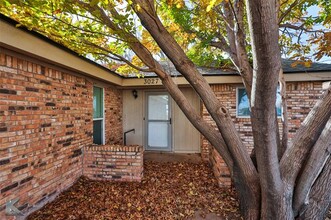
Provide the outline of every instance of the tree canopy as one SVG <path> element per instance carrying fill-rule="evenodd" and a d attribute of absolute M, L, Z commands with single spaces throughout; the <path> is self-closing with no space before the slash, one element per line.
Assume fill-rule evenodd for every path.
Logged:
<path fill-rule="evenodd" d="M 71 0 L 67 1 L 29 0 L 0 0 L 1 7 L 0 12 L 20 22 L 18 26 L 22 25 L 41 33 L 51 39 L 62 44 L 83 56 L 87 56 L 100 63 L 104 63 L 119 73 L 127 73 L 138 72 L 136 67 L 140 68 L 147 66 L 131 50 L 128 44 L 127 33 L 131 34 L 145 46 L 152 54 L 160 59 L 165 59 L 164 54 L 147 30 L 143 28 L 133 9 L 132 1 L 97 0 L 89 1 L 77 1 Z M 226 34 L 237 27 L 233 20 L 238 20 L 245 39 L 243 43 L 248 55 L 248 59 L 252 60 L 247 18 L 244 13 L 238 17 L 234 17 L 229 12 L 238 8 L 235 4 L 242 4 L 236 2 L 217 0 L 208 1 L 204 0 L 197 1 L 181 0 L 156 1 L 157 13 L 165 27 L 181 46 L 192 61 L 199 66 L 221 67 L 225 68 L 233 66 L 231 59 L 231 37 Z M 293 63 L 309 66 L 311 61 L 318 60 L 326 56 L 331 56 L 331 34 L 330 30 L 331 16 L 331 4 L 326 0 L 321 1 L 313 0 L 308 1 L 290 0 L 282 0 L 280 4 L 279 16 L 280 44 L 282 55 L 302 62 Z M 105 23 L 102 17 L 103 12 L 114 23 L 110 26 Z M 240 7 L 245 8 L 244 4 Z"/>
<path fill-rule="evenodd" d="M 286 83 L 282 74 L 281 55 L 296 58 L 297 64 L 310 65 L 311 60 L 330 56 L 331 36 L 329 29 L 331 22 L 331 3 L 327 0 L 279 0 L 201 0 L 197 1 L 181 0 L 129 0 L 125 1 L 99 0 L 88 1 L 84 0 L 0 0 L 1 5 L 0 12 L 18 21 L 29 29 L 37 31 L 86 57 L 92 57 L 95 61 L 105 63 L 111 68 L 123 73 L 132 72 L 154 72 L 161 80 L 164 87 L 190 121 L 220 154 L 228 166 L 239 197 L 241 210 L 246 219 L 309 219 L 314 218 L 321 219 L 330 205 L 331 197 L 331 159 L 330 155 L 331 131 L 331 85 L 308 115 L 291 141 L 288 140 Z M 227 108 L 217 97 L 207 81 L 196 68 L 196 64 L 217 67 L 235 67 L 242 79 L 251 106 L 251 120 L 255 152 L 251 158 L 238 132 Z M 166 57 L 183 76 L 198 95 L 216 125 L 216 129 L 196 111 L 160 63 Z M 276 92 L 279 83 L 282 99 L 282 129 L 279 128 L 276 110 Z"/>

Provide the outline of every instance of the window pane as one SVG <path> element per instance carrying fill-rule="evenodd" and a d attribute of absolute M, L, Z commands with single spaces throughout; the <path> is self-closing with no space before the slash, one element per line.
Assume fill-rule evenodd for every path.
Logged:
<path fill-rule="evenodd" d="M 277 93 L 276 102 L 277 116 L 281 116 L 282 111 L 281 110 L 281 103 L 282 101 L 280 92 L 280 88 L 278 86 L 277 88 Z"/>
<path fill-rule="evenodd" d="M 250 109 L 249 102 L 246 91 L 244 88 L 238 88 L 238 101 L 237 112 L 237 116 L 250 116 Z M 278 86 L 277 90 L 276 105 L 277 112 L 277 116 L 281 116 L 281 100 L 280 89 Z"/>
<path fill-rule="evenodd" d="M 93 87 L 93 117 L 96 118 L 102 118 L 103 116 L 103 89 L 98 87 Z"/>
<path fill-rule="evenodd" d="M 148 96 L 148 119 L 151 120 L 168 120 L 169 118 L 169 106 L 168 95 L 152 95 Z"/>
<path fill-rule="evenodd" d="M 240 116 L 250 116 L 249 100 L 248 99 L 247 94 L 245 89 L 241 88 L 239 88 L 238 91 L 238 100 L 237 115 Z"/>
<path fill-rule="evenodd" d="M 102 120 L 96 120 L 94 121 L 93 122 L 93 143 L 96 144 L 101 145 L 102 143 Z"/>
<path fill-rule="evenodd" d="M 168 123 L 166 122 L 149 122 L 148 125 L 148 145 L 149 147 L 158 148 L 167 148 L 168 146 Z"/>

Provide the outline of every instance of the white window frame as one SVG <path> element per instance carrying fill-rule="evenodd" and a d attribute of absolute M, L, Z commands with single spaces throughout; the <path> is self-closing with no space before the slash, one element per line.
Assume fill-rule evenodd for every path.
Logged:
<path fill-rule="evenodd" d="M 102 107 L 103 117 L 101 118 L 94 118 L 94 111 L 92 115 L 93 119 L 93 124 L 94 122 L 94 121 L 98 121 L 102 120 L 101 126 L 102 126 L 101 143 L 101 145 L 104 145 L 105 143 L 105 91 L 104 87 L 100 86 L 95 84 L 94 86 L 93 84 L 93 91 L 95 86 L 96 87 L 102 89 L 102 105 L 103 103 Z"/>

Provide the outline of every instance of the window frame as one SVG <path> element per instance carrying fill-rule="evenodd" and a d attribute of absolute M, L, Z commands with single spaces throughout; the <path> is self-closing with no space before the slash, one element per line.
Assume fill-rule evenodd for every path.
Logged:
<path fill-rule="evenodd" d="M 239 89 L 244 89 L 246 88 L 242 86 L 238 86 L 237 88 L 236 86 L 236 118 L 251 118 L 251 116 L 250 115 L 246 116 L 238 115 L 239 105 Z M 277 118 L 281 118 L 282 116 L 282 106 L 280 106 L 281 113 L 279 114 L 281 115 L 277 115 Z M 277 102 L 277 98 L 276 96 L 276 100 Z M 277 106 L 276 107 L 277 109 Z M 250 110 L 250 107 L 249 108 Z"/>
<path fill-rule="evenodd" d="M 104 145 L 105 143 L 105 98 L 105 91 L 104 87 L 100 86 L 95 84 L 94 86 L 93 84 L 93 104 L 92 102 L 93 113 L 92 115 L 93 121 L 94 124 L 94 121 L 102 121 L 101 124 L 101 144 L 99 145 Z M 102 117 L 100 118 L 94 118 L 94 110 L 93 106 L 94 100 L 94 87 L 101 89 L 102 95 Z M 93 131 L 93 137 L 94 135 L 94 129 Z M 95 144 L 93 139 L 93 144 Z"/>
<path fill-rule="evenodd" d="M 242 86 L 238 86 L 237 88 L 236 86 L 236 118 L 251 118 L 251 117 L 249 114 L 248 116 L 244 115 L 238 115 L 239 105 L 239 89 L 244 89 L 246 88 Z M 250 110 L 250 105 L 249 108 Z"/>

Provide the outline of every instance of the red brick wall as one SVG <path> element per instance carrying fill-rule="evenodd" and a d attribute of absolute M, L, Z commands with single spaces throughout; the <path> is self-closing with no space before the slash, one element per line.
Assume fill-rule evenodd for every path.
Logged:
<path fill-rule="evenodd" d="M 19 198 L 18 205 L 27 213 L 37 205 L 41 205 L 48 201 L 61 191 L 69 187 L 82 173 L 83 148 L 92 144 L 93 124 L 93 81 L 85 77 L 39 61 L 27 56 L 19 54 L 0 48 L 0 176 L 0 219 L 4 218 L 5 203 L 12 199 Z M 121 93 L 110 87 L 106 89 L 105 101 L 106 121 L 105 120 L 107 138 L 116 143 L 121 143 L 122 139 L 121 135 L 122 129 L 120 123 L 122 111 Z M 117 116 L 112 118 L 112 114 Z"/>
<path fill-rule="evenodd" d="M 123 133 L 122 112 L 123 110 L 122 91 L 111 87 L 107 87 L 109 88 L 105 88 L 105 102 L 104 100 L 105 106 L 105 143 L 108 144 L 123 144 Z"/>
<path fill-rule="evenodd" d="M 143 173 L 143 146 L 133 146 L 111 145 L 105 145 L 103 146 L 89 146 L 85 147 L 84 156 L 84 170 L 83 174 L 91 179 L 98 180 L 130 181 L 141 181 Z"/>
<path fill-rule="evenodd" d="M 291 139 L 306 116 L 319 98 L 322 93 L 322 82 L 291 82 L 287 84 L 288 106 L 289 128 L 289 136 Z M 212 89 L 215 91 L 216 95 L 227 108 L 228 108 L 233 120 L 242 140 L 247 147 L 249 152 L 251 152 L 253 145 L 253 140 L 250 118 L 236 118 L 236 88 L 243 85 L 233 84 L 229 84 L 227 85 L 212 85 Z M 229 178 L 228 172 L 225 171 L 225 165 L 222 159 L 216 151 L 211 149 L 210 145 L 207 140 L 203 138 L 201 153 L 204 160 L 209 161 L 212 165 L 216 176 L 219 180 L 219 185 L 224 186 L 229 185 L 229 181 L 224 179 Z M 204 106 L 202 112 L 204 118 L 216 127 L 215 123 L 211 119 L 211 118 Z"/>

